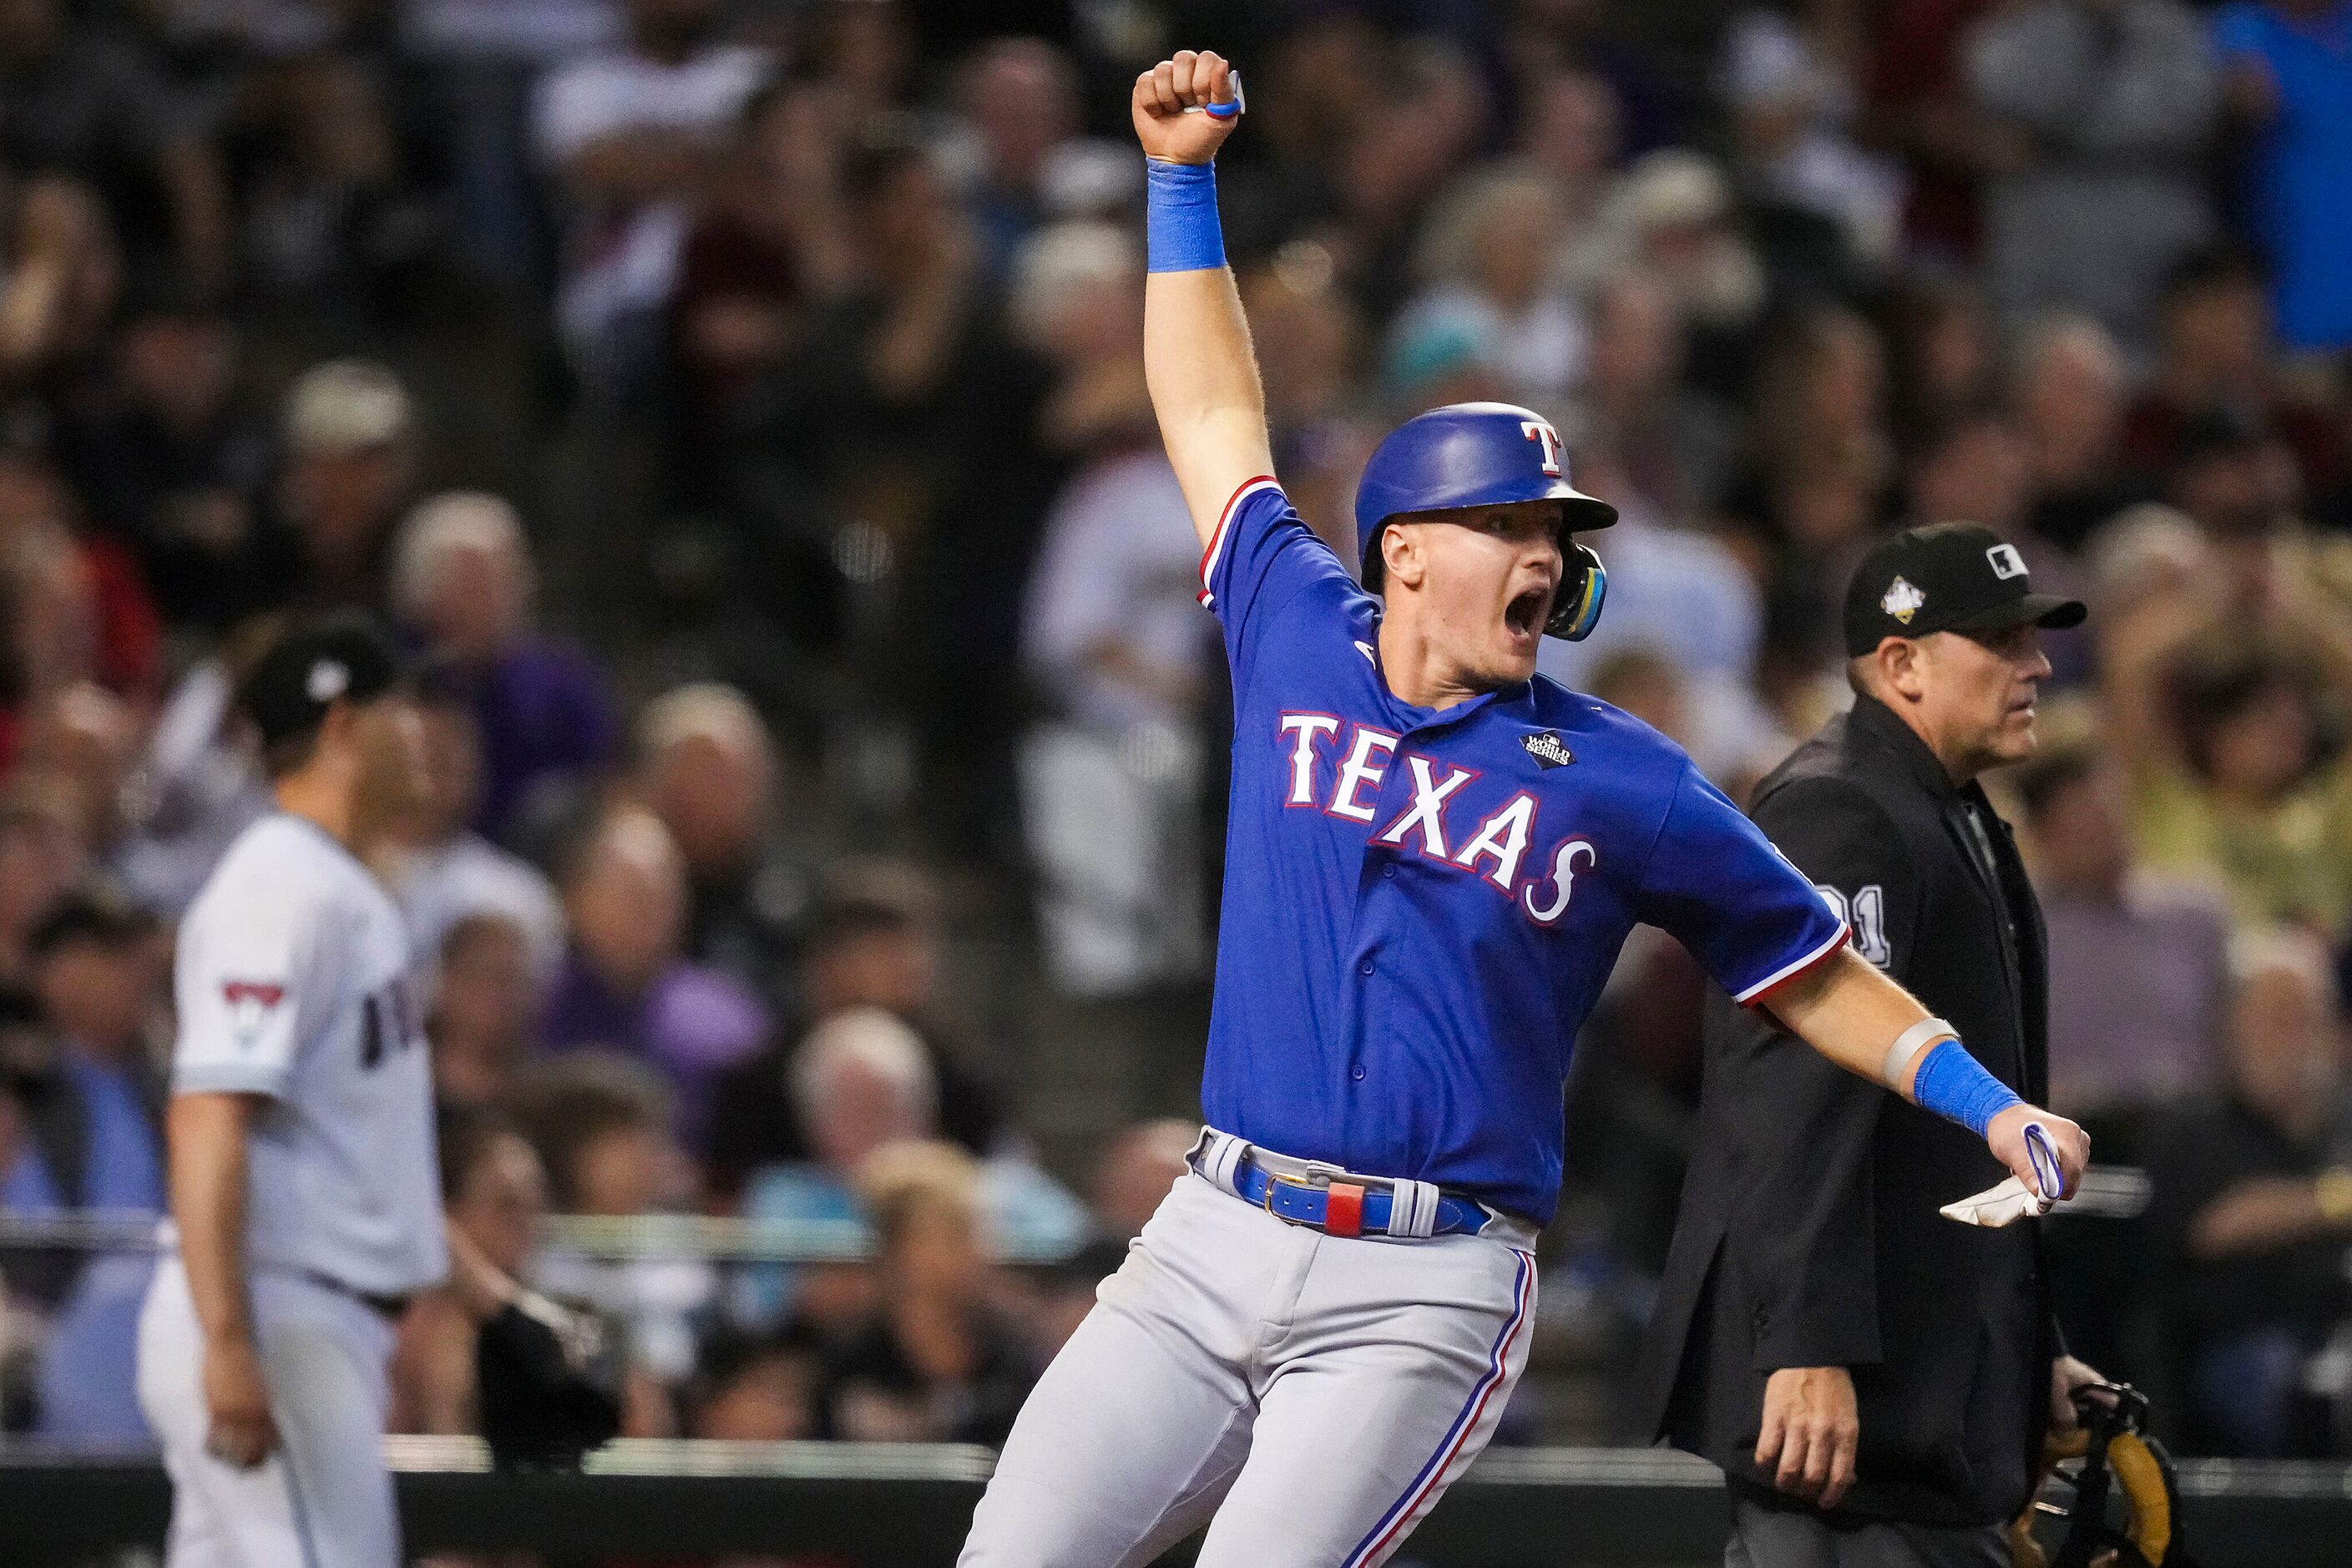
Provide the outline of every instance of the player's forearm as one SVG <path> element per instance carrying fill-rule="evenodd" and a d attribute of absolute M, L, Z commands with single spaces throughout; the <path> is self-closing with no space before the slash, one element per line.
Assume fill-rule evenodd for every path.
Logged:
<path fill-rule="evenodd" d="M 1239 485 L 1272 468 L 1264 397 L 1244 315 L 1230 269 L 1222 268 L 1154 272 L 1146 280 L 1144 360 L 1148 384 L 1165 448 L 1205 544 L 1227 500 Z"/>
<path fill-rule="evenodd" d="M 249 1112 L 247 1097 L 228 1092 L 175 1095 L 167 1112 L 170 1200 L 195 1312 L 208 1343 L 249 1342 L 251 1335 L 243 1255 L 247 1185 L 245 1136 Z"/>
<path fill-rule="evenodd" d="M 1144 359 L 1147 381 L 1167 452 L 1204 546 L 1211 542 L 1224 504 L 1242 484 L 1272 469 L 1263 394 L 1239 296 L 1226 260 L 1217 202 L 1213 158 L 1241 114 L 1239 79 L 1215 52 L 1182 50 L 1137 79 L 1131 114 L 1147 162 L 1148 276 L 1145 298 Z"/>
<path fill-rule="evenodd" d="M 1788 1027 L 1837 1066 L 1894 1090 L 1913 1103 L 1979 1136 L 2028 1190 L 2053 1201 L 2071 1194 L 2088 1162 L 2089 1140 L 2078 1126 L 2028 1103 L 1971 1057 L 1952 1028 L 1849 948 L 1766 998 L 1766 1004 Z"/>
<path fill-rule="evenodd" d="M 1767 995 L 1765 1005 L 1782 1024 L 1822 1055 L 1846 1070 L 1874 1082 L 1885 1082 L 1883 1071 L 1889 1046 L 1907 1030 L 1932 1017 L 1923 1005 L 1849 947 Z M 1919 1058 L 1916 1055 L 1896 1082 L 1886 1085 L 1909 1097 Z"/>

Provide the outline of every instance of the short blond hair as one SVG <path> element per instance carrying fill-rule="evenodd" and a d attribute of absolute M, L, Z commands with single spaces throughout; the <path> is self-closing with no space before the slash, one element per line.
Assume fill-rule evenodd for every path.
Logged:
<path fill-rule="evenodd" d="M 886 1247 L 903 1235 L 909 1222 L 921 1211 L 944 1210 L 977 1226 L 983 1220 L 982 1170 L 978 1161 L 961 1146 L 941 1140 L 908 1141 L 888 1143 L 874 1152 L 859 1166 L 853 1183 L 867 1216 Z"/>

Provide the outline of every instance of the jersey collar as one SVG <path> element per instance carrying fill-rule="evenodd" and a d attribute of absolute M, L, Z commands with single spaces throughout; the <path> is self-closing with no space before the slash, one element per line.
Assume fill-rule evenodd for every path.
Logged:
<path fill-rule="evenodd" d="M 1516 703 L 1531 721 L 1533 714 L 1533 681 L 1516 681 L 1475 696 L 1443 710 L 1412 704 L 1397 696 L 1387 679 L 1379 645 L 1380 616 L 1376 609 L 1370 620 L 1369 637 L 1359 645 L 1367 653 L 1375 684 L 1391 717 L 1397 721 L 1401 731 L 1409 731 L 1454 724 L 1491 705 L 1507 710 Z"/>

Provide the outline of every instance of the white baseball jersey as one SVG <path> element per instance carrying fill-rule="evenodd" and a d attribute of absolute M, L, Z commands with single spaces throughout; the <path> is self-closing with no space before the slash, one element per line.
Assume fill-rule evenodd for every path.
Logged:
<path fill-rule="evenodd" d="M 273 1103 L 248 1124 L 246 1257 L 248 1268 L 315 1275 L 362 1294 L 402 1295 L 439 1281 L 447 1269 L 437 1185 L 430 1071 L 403 920 L 386 891 L 345 847 L 307 819 L 276 813 L 254 824 L 235 842 L 191 907 L 179 931 L 175 981 L 179 1026 L 173 1071 L 173 1092 L 232 1091 L 268 1095 Z"/>

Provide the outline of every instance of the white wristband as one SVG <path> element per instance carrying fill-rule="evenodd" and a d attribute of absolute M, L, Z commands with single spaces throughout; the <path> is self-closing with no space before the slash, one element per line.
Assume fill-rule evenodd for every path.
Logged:
<path fill-rule="evenodd" d="M 1888 1048 L 1883 1060 L 1881 1076 L 1884 1085 L 1898 1093 L 1904 1092 L 1904 1077 L 1913 1059 L 1927 1047 L 1942 1039 L 1958 1039 L 1958 1031 L 1942 1018 L 1929 1017 L 1914 1024 L 1900 1034 Z"/>

